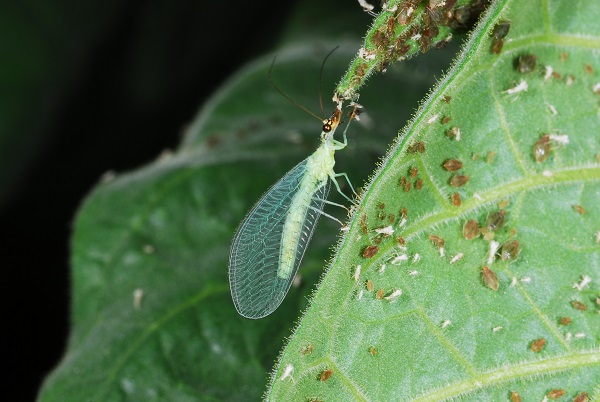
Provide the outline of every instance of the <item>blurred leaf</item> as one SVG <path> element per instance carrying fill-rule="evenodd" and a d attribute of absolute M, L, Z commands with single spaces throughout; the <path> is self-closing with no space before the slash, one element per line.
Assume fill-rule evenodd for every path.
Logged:
<path fill-rule="evenodd" d="M 600 28 L 594 16 L 600 15 L 600 3 L 592 0 L 577 2 L 513 0 L 493 2 L 454 66 L 423 105 L 369 183 L 350 227 L 308 310 L 281 357 L 267 398 L 271 400 L 446 400 L 507 400 L 514 390 L 525 400 L 541 400 L 564 393 L 571 400 L 586 391 L 592 401 L 600 398 L 600 318 L 599 311 L 600 279 L 600 142 L 598 118 L 600 85 Z M 491 33 L 502 20 L 512 23 L 499 56 L 490 51 L 499 39 Z M 464 225 L 473 219 L 480 233 L 472 240 L 465 239 Z M 391 104 L 402 90 L 394 86 L 385 94 Z M 369 259 L 362 256 L 368 246 L 377 246 L 377 253 Z M 390 226 L 394 236 L 378 235 L 374 230 Z"/>
<path fill-rule="evenodd" d="M 263 191 L 316 148 L 321 123 L 290 104 L 268 85 L 266 78 L 272 55 L 247 65 L 217 92 L 190 126 L 180 149 L 135 172 L 105 179 L 85 201 L 76 220 L 72 248 L 73 295 L 72 332 L 64 359 L 47 379 L 38 398 L 43 401 L 86 400 L 255 400 L 263 393 L 268 371 L 321 272 L 322 265 L 340 227 L 328 219 L 319 227 L 302 266 L 303 285 L 293 289 L 274 315 L 256 322 L 238 317 L 230 297 L 227 279 L 228 248 L 236 226 Z M 356 185 L 364 181 L 400 125 L 408 119 L 412 108 L 434 82 L 430 72 L 447 66 L 455 48 L 391 68 L 385 77 L 372 80 L 373 95 L 363 98 L 374 106 L 363 119 L 369 130 L 356 124 L 352 127 L 352 142 L 338 164 L 340 171 L 348 171 Z M 325 38 L 312 45 L 291 45 L 279 51 L 272 79 L 296 101 L 318 112 L 319 69 L 325 55 L 338 44 L 343 45 L 328 61 L 323 79 L 325 95 L 332 93 L 333 84 L 359 45 Z M 406 96 L 399 105 L 377 95 L 390 86 L 405 88 Z M 325 98 L 326 114 L 334 106 Z"/>

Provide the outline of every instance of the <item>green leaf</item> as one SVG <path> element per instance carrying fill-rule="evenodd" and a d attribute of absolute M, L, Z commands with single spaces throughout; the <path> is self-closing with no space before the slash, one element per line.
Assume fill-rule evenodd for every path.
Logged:
<path fill-rule="evenodd" d="M 191 124 L 178 151 L 165 153 L 155 162 L 134 172 L 104 179 L 83 203 L 75 222 L 72 249 L 72 330 L 64 360 L 45 381 L 39 396 L 40 401 L 123 400 L 257 400 L 262 394 L 275 358 L 317 280 L 340 225 L 324 218 L 303 261 L 301 272 L 305 284 L 293 289 L 276 313 L 260 321 L 246 320 L 235 313 L 227 281 L 227 263 L 230 241 L 238 224 L 263 191 L 316 148 L 322 124 L 286 101 L 267 84 L 267 72 L 272 60 L 271 54 L 246 66 L 218 91 Z M 433 83 L 432 75 L 424 71 L 437 71 L 448 65 L 455 48 L 391 68 L 384 79 L 372 79 L 373 94 L 364 96 L 365 101 L 380 106 L 364 115 L 365 128 L 355 124 L 350 145 L 336 166 L 342 171 L 347 171 L 357 184 L 362 183 L 395 134 L 394 127 L 405 123 L 413 107 Z M 338 44 L 342 45 L 327 62 L 323 78 L 324 94 L 331 94 L 335 82 L 359 45 L 325 37 L 315 44 L 290 45 L 278 52 L 272 80 L 301 104 L 318 112 L 319 69 L 325 55 Z M 391 86 L 405 88 L 408 94 L 399 105 L 377 96 Z M 326 114 L 334 108 L 325 95 Z M 329 212 L 342 218 L 344 210 Z M 363 12 L 351 7 L 350 14 Z"/>
<path fill-rule="evenodd" d="M 600 305 L 600 138 L 599 134 L 600 76 L 600 3 L 593 0 L 576 2 L 515 0 L 494 2 L 476 28 L 457 61 L 401 135 L 368 185 L 354 213 L 349 233 L 344 236 L 310 306 L 280 358 L 267 395 L 269 400 L 442 400 L 460 397 L 464 400 L 508 400 L 515 391 L 525 400 L 540 400 L 562 394 L 570 400 L 587 393 L 592 401 L 600 399 Z M 491 51 L 500 47 L 493 28 L 509 20 L 510 30 L 498 55 Z M 463 232 L 466 221 L 476 221 L 480 234 L 469 241 Z M 449 172 L 443 165 L 453 159 L 463 162 L 459 169 Z M 402 88 L 390 88 L 388 102 L 398 99 Z M 393 236 L 378 234 L 375 230 L 391 226 Z M 452 169 L 458 165 L 454 162 L 445 165 Z"/>

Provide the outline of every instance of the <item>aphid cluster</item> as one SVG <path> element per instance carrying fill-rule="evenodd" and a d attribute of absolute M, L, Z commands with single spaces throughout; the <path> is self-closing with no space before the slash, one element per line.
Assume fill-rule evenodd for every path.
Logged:
<path fill-rule="evenodd" d="M 381 61 L 377 68 L 383 72 L 389 62 L 402 59 L 413 49 L 417 49 L 424 53 L 433 45 L 442 48 L 452 36 L 440 37 L 440 27 L 447 27 L 457 28 L 466 26 L 471 20 L 475 20 L 479 14 L 487 5 L 488 1 L 476 1 L 464 7 L 455 8 L 457 0 L 438 1 L 408 0 L 400 3 L 393 13 L 388 17 L 387 21 L 374 31 L 368 39 L 377 53 L 382 54 Z"/>

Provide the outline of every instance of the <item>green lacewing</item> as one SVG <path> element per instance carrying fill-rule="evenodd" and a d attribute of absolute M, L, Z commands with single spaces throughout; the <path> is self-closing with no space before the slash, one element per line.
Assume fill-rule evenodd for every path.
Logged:
<path fill-rule="evenodd" d="M 305 251 L 314 231 L 330 188 L 330 178 L 344 198 L 349 199 L 340 189 L 336 178 L 342 176 L 350 183 L 346 173 L 334 173 L 335 151 L 345 148 L 347 144 L 346 133 L 347 127 L 343 134 L 343 143 L 334 139 L 334 134 L 342 116 L 340 104 L 329 119 L 324 120 L 320 146 L 314 153 L 293 168 L 261 197 L 242 222 L 234 237 L 230 252 L 229 265 L 229 279 L 232 297 L 238 313 L 246 318 L 257 319 L 267 316 L 277 309 L 287 294 L 299 267 Z M 357 117 L 356 107 L 350 119 Z"/>

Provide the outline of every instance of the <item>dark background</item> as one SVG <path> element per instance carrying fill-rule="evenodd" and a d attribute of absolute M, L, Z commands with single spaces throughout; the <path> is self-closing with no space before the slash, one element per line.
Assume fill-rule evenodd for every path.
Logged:
<path fill-rule="evenodd" d="M 207 98 L 231 73 L 256 56 L 273 50 L 294 2 L 235 2 L 235 10 L 223 10 L 221 2 L 191 1 L 144 1 L 90 0 L 43 1 L 0 1 L 0 226 L 3 232 L 0 249 L 3 318 L 0 359 L 4 368 L 0 383 L 0 394 L 5 401 L 28 401 L 34 399 L 43 377 L 57 364 L 66 345 L 69 327 L 69 238 L 78 205 L 103 174 L 110 170 L 120 172 L 133 169 L 151 161 L 166 148 L 176 147 L 184 128 Z"/>

